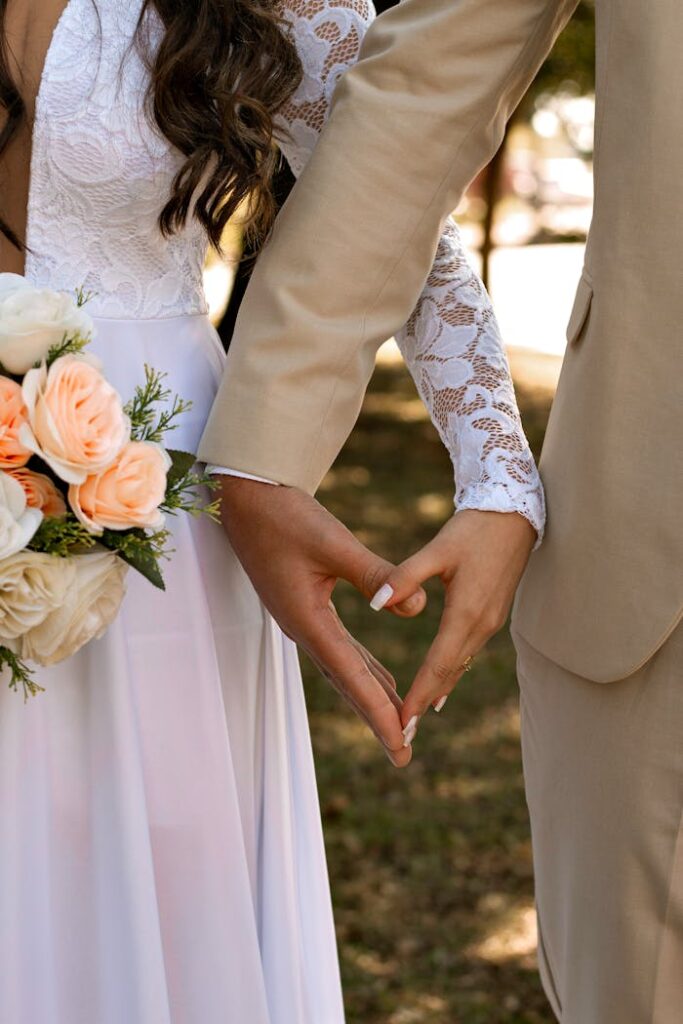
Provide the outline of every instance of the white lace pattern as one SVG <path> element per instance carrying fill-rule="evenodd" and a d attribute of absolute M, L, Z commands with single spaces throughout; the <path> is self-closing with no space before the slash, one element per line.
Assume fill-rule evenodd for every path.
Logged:
<path fill-rule="evenodd" d="M 94 294 L 89 308 L 96 317 L 155 318 L 206 312 L 202 270 L 207 250 L 207 237 L 198 222 L 190 222 L 184 231 L 167 239 L 161 235 L 157 221 L 183 158 L 148 122 L 142 105 L 148 79 L 145 65 L 132 43 L 141 3 L 118 0 L 69 0 L 52 37 L 36 105 L 28 214 L 26 276 L 37 284 L 71 292 L 78 283 Z M 151 37 L 159 25 L 149 22 Z"/>

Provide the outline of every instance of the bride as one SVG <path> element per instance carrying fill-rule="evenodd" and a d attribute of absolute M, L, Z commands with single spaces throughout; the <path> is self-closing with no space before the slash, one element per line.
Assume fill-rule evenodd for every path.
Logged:
<path fill-rule="evenodd" d="M 218 524 L 186 518 L 176 522 L 165 595 L 134 576 L 121 614 L 105 636 L 66 663 L 37 673 L 46 692 L 25 706 L 4 684 L 0 691 L 0 1022 L 23 1024 L 341 1024 L 343 1009 L 310 744 L 296 652 L 261 605 Z M 169 386 L 194 404 L 174 443 L 195 449 L 221 376 L 224 355 L 206 314 L 201 271 L 208 244 L 218 244 L 227 219 L 249 194 L 254 228 L 264 232 L 271 218 L 272 116 L 282 151 L 298 173 L 321 130 L 336 78 L 355 59 L 372 14 L 365 0 L 285 0 L 280 11 L 260 0 L 8 0 L 1 9 L 0 270 L 24 273 L 33 284 L 61 290 L 87 289 L 105 373 L 125 395 L 141 380 L 145 362 L 167 372 Z M 544 513 L 540 484 L 521 427 L 496 324 L 484 289 L 467 264 L 455 225 L 449 224 L 417 311 L 398 339 L 424 399 L 455 463 L 459 507 L 521 512 L 541 533 Z"/>

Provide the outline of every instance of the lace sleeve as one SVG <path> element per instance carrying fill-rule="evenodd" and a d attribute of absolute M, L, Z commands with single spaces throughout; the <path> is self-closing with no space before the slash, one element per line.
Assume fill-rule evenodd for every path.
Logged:
<path fill-rule="evenodd" d="M 435 263 L 411 319 L 395 338 L 418 389 L 455 467 L 457 508 L 520 513 L 530 521 L 542 539 L 545 521 L 545 503 L 541 482 L 522 427 L 511 377 L 496 318 L 484 285 L 468 262 L 457 226 L 449 218 L 438 248 Z M 374 9 L 368 0 L 283 0 L 282 11 L 291 26 L 304 71 L 300 87 L 280 113 L 281 148 L 295 175 L 300 174 L 322 130 L 339 76 L 357 60 L 364 34 L 374 18 Z"/>
<path fill-rule="evenodd" d="M 483 283 L 468 262 L 456 223 L 449 218 L 439 244 L 435 262 L 417 305 L 407 325 L 397 333 L 396 340 L 424 402 L 456 469 L 456 507 L 501 512 L 518 511 L 533 524 L 541 540 L 545 523 L 545 500 L 540 478 L 522 426 L 509 367 L 494 311 Z"/>
<path fill-rule="evenodd" d="M 282 129 L 279 144 L 294 174 L 298 176 L 309 158 L 327 118 L 333 94 L 340 75 L 357 61 L 364 36 L 375 17 L 374 8 L 369 0 L 281 0 L 281 12 L 290 25 L 303 70 L 303 77 L 297 91 L 280 112 L 279 124 Z"/>

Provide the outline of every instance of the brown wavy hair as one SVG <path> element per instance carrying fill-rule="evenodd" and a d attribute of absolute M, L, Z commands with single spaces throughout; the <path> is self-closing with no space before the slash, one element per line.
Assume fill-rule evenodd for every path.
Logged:
<path fill-rule="evenodd" d="M 171 192 L 159 218 L 160 229 L 167 237 L 182 228 L 191 214 L 203 225 L 212 244 L 218 249 L 225 225 L 240 206 L 245 213 L 247 229 L 254 238 L 264 238 L 277 211 L 271 184 L 279 159 L 274 142 L 274 116 L 298 86 L 303 71 L 288 29 L 277 9 L 277 0 L 144 0 L 134 39 L 151 73 L 146 104 L 160 132 L 185 158 L 173 182 Z M 0 0 L 0 103 L 8 114 L 0 136 L 0 157 L 26 116 L 25 105 L 9 71 L 4 26 L 6 0 Z M 154 9 L 165 29 L 159 46 L 153 51 L 147 38 L 148 12 Z M 19 249 L 26 247 L 9 226 L 0 219 L 0 230 Z"/>

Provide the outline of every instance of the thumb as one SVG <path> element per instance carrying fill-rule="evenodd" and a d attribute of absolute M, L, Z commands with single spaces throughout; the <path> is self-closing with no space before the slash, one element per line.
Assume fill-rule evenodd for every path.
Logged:
<path fill-rule="evenodd" d="M 342 556 L 337 558 L 335 568 L 336 574 L 349 582 L 371 602 L 371 606 L 375 607 L 373 603 L 378 594 L 390 593 L 385 589 L 387 582 L 398 570 L 392 563 L 376 555 L 356 538 L 349 534 Z M 402 595 L 400 600 L 392 602 L 390 610 L 400 617 L 411 617 L 420 613 L 425 607 L 427 598 L 425 593 L 419 584 Z M 393 586 L 391 586 L 391 596 L 393 596 Z"/>
<path fill-rule="evenodd" d="M 382 586 L 373 596 L 370 607 L 377 611 L 385 608 L 401 615 L 415 615 L 422 611 L 426 603 L 426 594 L 421 586 L 425 581 L 441 573 L 443 569 L 443 561 L 438 543 L 434 540 L 389 572 Z"/>

